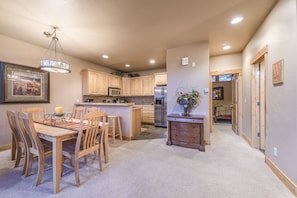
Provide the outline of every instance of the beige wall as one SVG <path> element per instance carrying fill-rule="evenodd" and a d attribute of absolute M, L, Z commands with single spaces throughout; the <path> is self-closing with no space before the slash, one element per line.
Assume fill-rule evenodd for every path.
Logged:
<path fill-rule="evenodd" d="M 218 72 L 226 70 L 242 69 L 242 54 L 240 53 L 233 53 L 235 54 L 230 54 L 226 55 L 216 56 L 210 57 L 210 71 L 213 72 Z"/>
<path fill-rule="evenodd" d="M 201 101 L 199 106 L 191 111 L 191 114 L 197 114 L 206 116 L 204 128 L 205 139 L 210 142 L 209 127 L 209 97 L 208 93 L 204 93 L 204 88 L 208 88 L 209 84 L 209 49 L 208 42 L 204 42 L 202 43 L 196 43 L 167 50 L 167 59 L 166 63 L 167 67 L 167 73 L 168 77 L 167 82 L 168 87 L 167 100 L 167 113 L 178 113 L 183 111 L 182 107 L 176 103 L 176 95 L 177 91 L 184 91 L 182 92 L 190 91 L 193 89 L 198 90 L 201 96 Z M 189 66 L 181 66 L 181 61 L 182 57 L 189 57 Z M 197 66 L 191 66 L 194 61 Z"/>
<path fill-rule="evenodd" d="M 104 67 L 102 67 L 74 58 L 70 57 L 66 57 L 67 61 L 71 66 L 71 74 L 60 74 L 50 73 L 50 103 L 36 104 L 28 104 L 24 103 L 22 104 L 0 104 L 0 146 L 2 146 L 10 143 L 10 129 L 8 125 L 6 114 L 6 110 L 21 110 L 22 107 L 29 106 L 45 106 L 49 113 L 53 112 L 55 106 L 63 106 L 65 111 L 72 111 L 73 104 L 78 100 L 81 101 L 82 99 L 81 88 L 81 78 L 80 73 L 81 69 L 85 68 L 89 68 L 98 70 L 106 72 L 111 72 L 111 70 Z M 0 61 L 4 62 L 8 62 L 16 64 L 34 67 L 38 67 L 39 60 L 45 53 L 46 49 L 42 48 L 26 43 L 3 36 L 0 35 L 0 42 L 2 46 L 0 49 Z"/>
<path fill-rule="evenodd" d="M 266 81 L 266 112 L 267 142 L 266 153 L 267 157 L 286 175 L 296 184 L 297 180 L 297 129 L 296 125 L 297 105 L 297 98 L 296 94 L 297 86 L 296 80 L 297 68 L 297 38 L 296 23 L 297 18 L 296 11 L 296 0 L 280 0 L 276 5 L 244 50 L 243 55 L 243 132 L 249 137 L 251 137 L 251 95 L 250 84 L 251 86 L 250 71 L 251 67 L 250 62 L 251 58 L 262 48 L 268 45 Z M 284 83 L 280 86 L 272 86 L 272 64 L 281 59 L 284 59 Z M 273 149 L 275 146 L 278 150 L 278 156 L 273 156 Z"/>
<path fill-rule="evenodd" d="M 214 87 L 212 88 L 217 87 L 223 87 L 224 95 L 224 99 L 222 100 L 213 100 L 212 103 L 213 101 L 213 106 L 217 105 L 215 104 L 228 105 L 232 105 L 232 83 L 231 81 L 229 82 L 214 82 L 212 86 Z"/>

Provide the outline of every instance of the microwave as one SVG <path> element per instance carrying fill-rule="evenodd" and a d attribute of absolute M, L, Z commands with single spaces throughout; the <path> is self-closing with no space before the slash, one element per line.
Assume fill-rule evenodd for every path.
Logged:
<path fill-rule="evenodd" d="M 108 90 L 108 96 L 120 96 L 120 89 L 118 88 L 109 87 Z"/>

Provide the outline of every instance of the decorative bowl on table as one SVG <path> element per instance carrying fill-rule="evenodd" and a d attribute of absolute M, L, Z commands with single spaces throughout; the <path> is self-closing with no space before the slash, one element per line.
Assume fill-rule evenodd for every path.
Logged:
<path fill-rule="evenodd" d="M 64 113 L 60 114 L 53 113 L 55 114 L 52 115 L 59 117 L 63 117 L 65 114 Z"/>

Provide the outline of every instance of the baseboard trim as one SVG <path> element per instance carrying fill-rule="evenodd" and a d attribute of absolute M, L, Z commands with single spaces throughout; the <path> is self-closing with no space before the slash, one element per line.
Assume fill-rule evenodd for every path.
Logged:
<path fill-rule="evenodd" d="M 277 176 L 287 187 L 296 197 L 297 195 L 297 185 L 281 171 L 269 158 L 265 157 L 265 162 Z"/>
<path fill-rule="evenodd" d="M 210 140 L 204 140 L 204 144 L 206 145 L 210 145 Z"/>
<path fill-rule="evenodd" d="M 246 135 L 246 134 L 242 132 L 242 136 L 245 141 L 251 146 L 251 139 L 247 136 Z"/>
<path fill-rule="evenodd" d="M 0 151 L 10 150 L 9 149 L 11 148 L 10 144 L 6 144 L 8 145 L 4 145 L 0 146 Z"/>

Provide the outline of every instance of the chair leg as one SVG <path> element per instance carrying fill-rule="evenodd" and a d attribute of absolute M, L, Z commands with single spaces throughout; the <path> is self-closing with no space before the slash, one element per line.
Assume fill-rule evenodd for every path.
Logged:
<path fill-rule="evenodd" d="M 120 139 L 122 142 L 122 132 L 121 128 L 120 117 L 117 118 L 118 122 L 118 127 Z"/>
<path fill-rule="evenodd" d="M 25 159 L 22 172 L 22 175 L 25 175 L 26 173 L 28 164 L 26 163 L 28 163 L 27 160 L 27 152 L 25 148 L 24 151 L 24 159 Z"/>
<path fill-rule="evenodd" d="M 22 156 L 22 148 L 21 147 L 17 147 L 16 155 L 15 166 L 16 167 L 18 167 Z"/>
<path fill-rule="evenodd" d="M 80 186 L 79 169 L 79 160 L 77 159 L 75 159 L 75 168 L 74 166 L 75 170 L 75 177 L 77 186 Z"/>
<path fill-rule="evenodd" d="M 17 145 L 15 138 L 15 137 L 12 133 L 11 136 L 11 160 L 15 160 L 16 152 L 16 143 Z"/>
<path fill-rule="evenodd" d="M 103 171 L 102 159 L 103 155 L 103 147 L 104 146 L 100 145 L 99 154 L 99 159 L 100 171 Z"/>
<path fill-rule="evenodd" d="M 29 153 L 28 153 L 27 158 L 26 162 L 27 161 L 25 177 L 31 176 L 30 175 L 32 169 L 33 157 L 34 157 L 33 154 Z"/>
<path fill-rule="evenodd" d="M 43 158 L 39 156 L 38 159 L 38 170 L 36 182 L 36 186 L 37 186 L 41 183 L 44 172 L 44 160 Z"/>
<path fill-rule="evenodd" d="M 115 119 L 113 119 L 112 122 L 112 129 L 113 127 L 112 132 L 112 142 L 114 145 L 115 141 Z"/>

